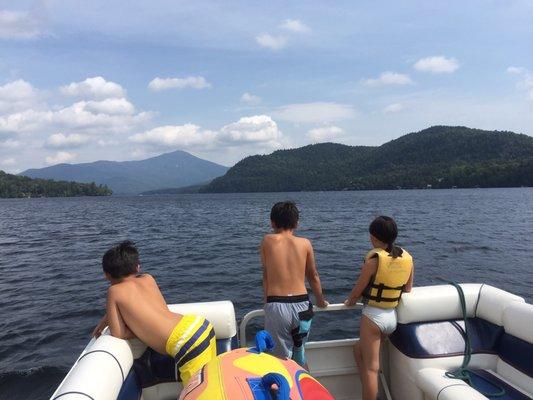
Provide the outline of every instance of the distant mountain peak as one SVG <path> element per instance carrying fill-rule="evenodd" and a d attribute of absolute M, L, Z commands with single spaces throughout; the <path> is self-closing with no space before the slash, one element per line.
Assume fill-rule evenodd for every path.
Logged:
<path fill-rule="evenodd" d="M 184 187 L 204 183 L 224 174 L 228 168 L 210 161 L 204 160 L 182 150 L 177 150 L 165 153 L 141 160 L 121 161 L 112 161 L 102 160 L 93 162 L 76 164 L 61 164 L 39 169 L 29 169 L 20 174 L 28 177 L 83 182 L 93 182 L 107 186 L 112 189 L 114 194 L 136 194 L 147 191 L 170 187 Z"/>

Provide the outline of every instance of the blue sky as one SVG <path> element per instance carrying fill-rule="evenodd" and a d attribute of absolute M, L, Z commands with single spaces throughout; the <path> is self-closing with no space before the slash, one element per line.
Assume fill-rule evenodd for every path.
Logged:
<path fill-rule="evenodd" d="M 178 149 L 230 166 L 247 155 L 327 141 L 358 145 L 378 145 L 402 135 L 437 124 L 464 125 L 478 128 L 508 130 L 533 135 L 533 1 L 401 1 L 341 1 L 331 2 L 295 1 L 189 2 L 153 0 L 149 2 L 48 0 L 44 1 L 0 1 L 0 169 L 12 172 L 64 162 L 76 163 L 103 159 L 120 160 L 139 159 Z"/>

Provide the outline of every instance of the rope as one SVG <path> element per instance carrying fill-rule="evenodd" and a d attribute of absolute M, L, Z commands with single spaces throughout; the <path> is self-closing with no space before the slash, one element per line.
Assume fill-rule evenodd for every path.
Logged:
<path fill-rule="evenodd" d="M 466 301 L 464 293 L 460 285 L 454 282 L 450 282 L 457 290 L 460 301 L 464 324 L 464 332 L 461 332 L 465 342 L 465 347 L 463 361 L 461 367 L 453 371 L 445 372 L 446 377 L 454 379 L 460 379 L 466 382 L 470 386 L 486 397 L 500 397 L 506 394 L 505 389 L 494 383 L 489 381 L 484 377 L 478 374 L 474 371 L 468 368 L 471 358 L 472 350 L 468 331 L 467 318 Z M 496 387 L 498 391 L 492 393 L 488 392 L 484 392 L 476 388 L 472 381 L 471 376 L 475 375 L 488 383 Z"/>

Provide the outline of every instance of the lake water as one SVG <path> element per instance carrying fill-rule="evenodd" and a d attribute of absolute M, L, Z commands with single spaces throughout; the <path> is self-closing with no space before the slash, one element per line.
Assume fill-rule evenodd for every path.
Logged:
<path fill-rule="evenodd" d="M 185 195 L 153 197 L 126 197 L 0 200 L 0 399 L 47 399 L 90 338 L 90 333 L 104 311 L 106 285 L 101 270 L 101 257 L 110 246 L 124 239 L 136 241 L 141 254 L 142 268 L 155 276 L 168 302 L 189 302 L 229 299 L 234 302 L 239 319 L 248 311 L 262 307 L 261 270 L 257 251 L 262 235 L 269 231 L 269 211 L 274 202 L 287 199 L 296 200 L 301 212 L 300 234 L 312 240 L 323 285 L 330 303 L 342 302 L 352 287 L 363 257 L 370 248 L 367 229 L 371 220 L 382 213 L 396 218 L 400 231 L 398 243 L 408 249 L 416 261 L 415 285 L 441 284 L 448 281 L 488 283 L 525 297 L 528 302 L 532 302 L 533 216 L 533 188 L 508 189 L 330 192 Z M 319 315 L 313 324 L 312 339 L 324 337 L 351 337 L 357 335 L 359 316 L 355 312 L 352 319 L 342 315 Z"/>

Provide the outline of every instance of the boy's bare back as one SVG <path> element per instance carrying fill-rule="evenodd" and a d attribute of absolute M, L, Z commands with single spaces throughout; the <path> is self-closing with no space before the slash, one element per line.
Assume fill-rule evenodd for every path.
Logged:
<path fill-rule="evenodd" d="M 129 330 L 144 343 L 161 353 L 165 353 L 165 346 L 168 338 L 173 329 L 181 319 L 181 315 L 173 313 L 169 310 L 155 280 L 151 275 L 145 274 L 125 278 L 122 282 L 112 285 L 108 291 L 107 312 L 110 330 L 113 336 L 122 337 L 128 336 Z"/>
<path fill-rule="evenodd" d="M 262 241 L 261 250 L 262 261 L 266 272 L 266 296 L 282 296 L 307 294 L 305 283 L 306 264 L 314 263 L 312 247 L 310 241 L 304 238 L 297 237 L 288 231 L 283 233 L 267 234 Z"/>
<path fill-rule="evenodd" d="M 323 297 L 319 276 L 316 267 L 313 249 L 311 243 L 308 239 L 295 236 L 291 230 L 284 230 L 282 231 L 265 235 L 261 244 L 260 253 L 263 266 L 263 275 L 264 297 L 265 302 L 267 296 L 293 296 L 307 294 L 305 279 L 307 278 L 314 293 L 319 307 L 324 307 L 326 304 Z"/>

